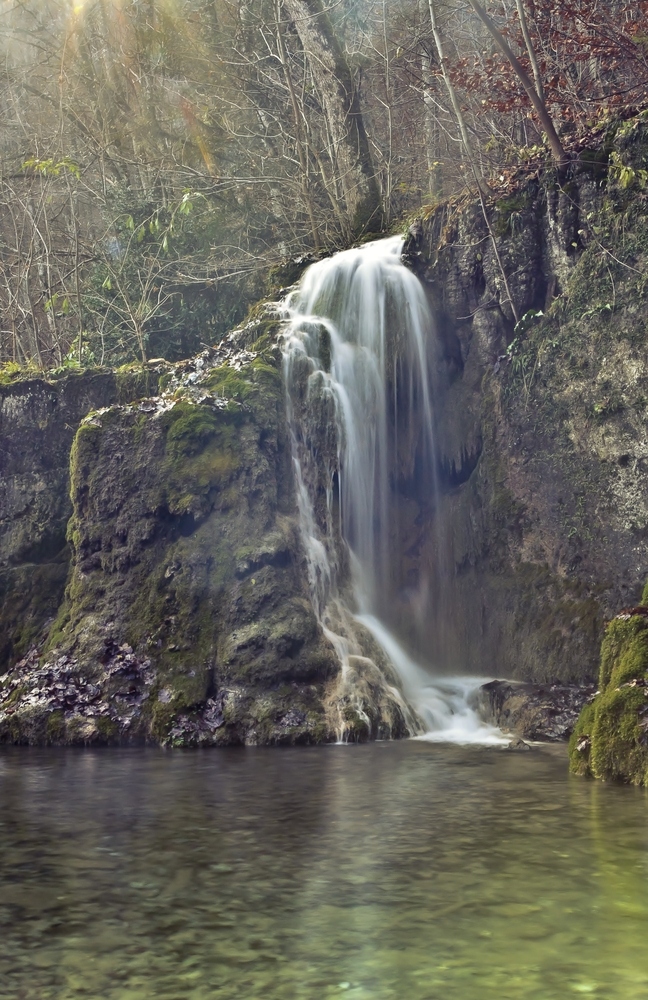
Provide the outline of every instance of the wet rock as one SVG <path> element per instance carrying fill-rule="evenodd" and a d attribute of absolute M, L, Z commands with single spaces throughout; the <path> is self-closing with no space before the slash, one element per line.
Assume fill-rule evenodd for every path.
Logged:
<path fill-rule="evenodd" d="M 446 669 L 460 662 L 468 673 L 479 673 L 486 662 L 503 677 L 545 683 L 575 684 L 595 680 L 604 622 L 625 605 L 632 616 L 648 570 L 645 533 L 648 522 L 648 446 L 645 403 L 648 378 L 646 311 L 637 299 L 636 276 L 646 267 L 645 216 L 636 199 L 622 205 L 615 175 L 577 169 L 569 195 L 550 175 L 527 174 L 511 197 L 489 202 L 490 224 L 499 248 L 495 253 L 478 200 L 461 208 L 442 202 L 411 230 L 405 246 L 406 260 L 427 286 L 439 316 L 444 355 L 438 370 L 435 410 L 441 494 L 432 522 L 423 503 L 407 515 L 406 529 L 393 528 L 409 541 L 398 588 L 409 586 L 409 579 L 426 580 L 426 615 L 413 600 L 402 607 L 403 631 L 416 632 L 417 648 L 434 651 L 433 661 Z M 615 153 L 636 170 L 645 158 L 648 139 L 646 120 L 638 119 L 628 125 L 630 140 L 615 138 Z M 622 224 L 617 241 L 601 249 L 591 225 L 603 209 Z M 623 261 L 628 238 L 636 249 L 635 272 L 623 267 L 612 297 L 605 259 L 610 252 Z M 517 326 L 501 293 L 501 264 L 521 321 Z M 446 571 L 436 579 L 429 569 L 441 558 Z M 570 363 L 565 365 L 564 346 L 569 345 Z M 475 467 L 466 457 L 479 454 Z M 407 536 L 409 523 L 418 527 Z"/>
<path fill-rule="evenodd" d="M 90 411 L 137 399 L 156 391 L 162 372 L 170 367 L 166 362 L 158 365 L 135 365 L 119 372 L 100 369 L 72 373 L 61 377 L 24 377 L 0 386 L 0 671 L 26 654 L 31 645 L 39 641 L 57 612 L 63 597 L 71 554 L 66 543 L 66 526 L 72 512 L 69 484 L 70 452 L 79 423 Z"/>
<path fill-rule="evenodd" d="M 547 685 L 495 680 L 482 686 L 478 693 L 478 709 L 483 718 L 507 732 L 512 732 L 525 739 L 554 741 L 567 740 L 573 731 L 582 708 L 593 697 L 595 690 L 594 686 L 563 685 L 555 684 Z"/>
<path fill-rule="evenodd" d="M 159 396 L 103 407 L 81 422 L 71 453 L 72 518 L 67 529 L 72 559 L 65 601 L 40 654 L 35 650 L 7 674 L 0 690 L 0 741 L 33 743 L 148 742 L 179 746 L 314 742 L 335 738 L 325 705 L 329 682 L 339 671 L 339 664 L 318 623 L 308 597 L 308 586 L 296 517 L 277 339 L 278 317 L 270 310 L 195 358 L 168 367 Z"/>
<path fill-rule="evenodd" d="M 570 767 L 574 773 L 606 780 L 648 785 L 648 584 L 644 589 L 641 605 L 623 611 L 608 623 L 602 643 L 598 690 L 595 697 L 583 708 L 570 743 Z"/>
<path fill-rule="evenodd" d="M 512 751 L 527 751 L 531 749 L 531 746 L 518 737 L 509 742 L 506 747 L 507 750 Z"/>
<path fill-rule="evenodd" d="M 223 709 L 226 695 L 223 691 L 219 697 L 207 700 L 203 709 L 193 715 L 183 714 L 178 716 L 169 734 L 169 738 L 172 745 L 193 746 L 214 742 L 212 738 L 215 732 L 223 726 L 225 721 L 223 713 Z"/>
<path fill-rule="evenodd" d="M 97 742 L 113 742 L 120 739 L 140 717 L 142 707 L 149 697 L 154 678 L 150 659 L 135 655 L 130 645 L 110 641 L 105 652 L 105 663 L 97 665 L 90 677 L 86 666 L 75 657 L 66 654 L 42 659 L 37 648 L 32 648 L 26 656 L 0 677 L 0 742 L 38 743 Z"/>

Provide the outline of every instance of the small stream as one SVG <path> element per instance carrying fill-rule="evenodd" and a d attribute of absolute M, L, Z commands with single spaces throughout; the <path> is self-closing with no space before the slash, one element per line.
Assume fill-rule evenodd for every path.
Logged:
<path fill-rule="evenodd" d="M 615 1000 L 644 1000 L 648 995 L 648 792 L 599 784 L 568 777 L 564 747 L 542 747 L 520 755 L 497 748 L 402 742 L 274 750 L 256 748 L 171 754 L 159 751 L 0 749 L 0 1000 L 293 1000 L 505 1000 L 562 1000 L 583 995 Z"/>

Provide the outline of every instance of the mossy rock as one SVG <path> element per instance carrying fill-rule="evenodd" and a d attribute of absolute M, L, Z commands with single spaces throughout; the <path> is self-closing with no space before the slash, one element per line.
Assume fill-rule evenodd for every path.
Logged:
<path fill-rule="evenodd" d="M 178 402 L 161 423 L 168 428 L 166 442 L 167 454 L 171 457 L 177 459 L 187 458 L 197 454 L 203 449 L 208 440 L 216 434 L 219 425 L 217 416 L 209 407 L 197 405 L 187 402 Z"/>
<path fill-rule="evenodd" d="M 634 613 L 622 614 L 609 624 L 602 644 L 599 683 L 599 692 L 592 703 L 584 707 L 570 742 L 570 768 L 574 773 L 601 779 L 644 785 L 648 784 L 648 608 L 639 607 Z"/>

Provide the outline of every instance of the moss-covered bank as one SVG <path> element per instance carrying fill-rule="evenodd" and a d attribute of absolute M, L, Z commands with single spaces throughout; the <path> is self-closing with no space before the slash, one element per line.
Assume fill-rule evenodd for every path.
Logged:
<path fill-rule="evenodd" d="M 608 624 L 602 644 L 598 692 L 582 712 L 570 741 L 570 767 L 574 773 L 605 780 L 620 781 L 640 785 L 648 785 L 648 586 L 644 591 L 641 605 L 623 611 Z"/>

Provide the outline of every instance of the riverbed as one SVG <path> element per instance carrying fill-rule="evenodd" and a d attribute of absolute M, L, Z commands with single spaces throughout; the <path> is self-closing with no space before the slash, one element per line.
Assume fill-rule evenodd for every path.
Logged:
<path fill-rule="evenodd" d="M 0 1000 L 222 1000 L 504 1000 L 558 1000 L 583 994 L 612 1000 L 644 1000 L 648 995 L 648 796 L 645 790 L 596 784 L 568 776 L 564 747 L 537 747 L 528 753 L 407 741 L 356 746 L 173 752 L 154 750 L 0 749 Z"/>

